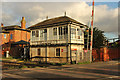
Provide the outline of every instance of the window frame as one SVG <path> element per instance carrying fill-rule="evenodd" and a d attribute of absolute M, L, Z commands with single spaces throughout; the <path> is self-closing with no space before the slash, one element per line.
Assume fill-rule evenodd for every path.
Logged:
<path fill-rule="evenodd" d="M 35 31 L 33 31 L 32 30 L 32 37 L 33 37 L 37 36 L 35 35 Z M 34 32 L 34 36 L 33 33 L 33 32 Z"/>
<path fill-rule="evenodd" d="M 41 56 L 41 49 L 39 47 L 37 50 L 37 55 L 40 56 Z M 38 54 L 38 52 L 39 52 L 39 53 Z"/>
<path fill-rule="evenodd" d="M 13 39 L 13 34 L 10 34 L 10 39 Z"/>
<path fill-rule="evenodd" d="M 43 38 L 43 34 L 44 32 L 42 28 L 40 31 L 40 38 Z"/>
<path fill-rule="evenodd" d="M 77 29 L 77 39 L 81 39 L 82 35 L 82 30 L 78 28 Z"/>
<path fill-rule="evenodd" d="M 7 37 L 5 33 L 4 36 L 5 40 Z"/>
<path fill-rule="evenodd" d="M 56 57 L 60 57 L 61 55 L 61 49 L 60 48 L 56 48 L 55 51 L 55 55 Z M 57 49 L 59 49 L 59 52 L 57 52 Z M 59 53 L 59 55 L 56 54 Z"/>
<path fill-rule="evenodd" d="M 39 30 L 36 30 L 35 37 L 39 37 Z"/>
<path fill-rule="evenodd" d="M 76 27 L 71 27 L 71 39 L 76 39 L 76 34 L 78 34 L 76 33 Z M 75 31 L 73 31 L 73 28 Z M 73 36 L 73 35 L 75 35 Z M 75 36 L 75 37 L 74 37 Z"/>
<path fill-rule="evenodd" d="M 57 28 L 53 28 L 53 35 L 56 36 L 57 34 Z"/>

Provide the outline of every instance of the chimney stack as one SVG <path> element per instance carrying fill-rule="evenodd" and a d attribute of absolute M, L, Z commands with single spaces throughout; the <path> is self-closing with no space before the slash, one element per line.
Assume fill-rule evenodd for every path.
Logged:
<path fill-rule="evenodd" d="M 66 12 L 65 10 L 64 16 L 66 16 Z"/>
<path fill-rule="evenodd" d="M 48 18 L 48 16 L 46 16 L 46 21 Z"/>
<path fill-rule="evenodd" d="M 3 23 L 1 23 L 1 27 L 3 27 Z"/>
<path fill-rule="evenodd" d="M 21 28 L 24 29 L 26 28 L 26 24 L 25 17 L 22 17 L 21 24 Z"/>

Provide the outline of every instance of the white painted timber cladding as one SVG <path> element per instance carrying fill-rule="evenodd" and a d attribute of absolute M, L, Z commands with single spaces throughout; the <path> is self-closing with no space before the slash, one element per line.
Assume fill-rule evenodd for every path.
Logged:
<path fill-rule="evenodd" d="M 70 26 L 68 26 L 68 36 L 66 35 L 59 36 L 59 31 L 58 31 L 58 28 L 59 26 L 56 26 L 56 27 L 50 27 L 50 28 L 47 28 L 47 40 L 45 41 L 45 34 L 43 33 L 43 37 L 40 37 L 41 34 L 40 34 L 41 30 L 44 30 L 44 29 L 36 29 L 36 30 L 31 30 L 31 43 L 30 43 L 32 45 L 42 44 L 42 43 L 51 43 L 51 44 L 57 44 L 57 43 L 60 44 L 60 43 L 67 43 L 67 38 L 68 38 L 68 41 L 70 41 L 69 39 L 70 39 L 70 29 L 69 28 L 70 28 Z M 84 44 L 84 31 L 82 32 L 82 36 L 80 36 L 81 37 L 80 39 L 71 39 L 71 43 L 81 43 L 81 44 Z M 38 30 L 39 31 L 39 37 L 34 37 L 32 36 L 32 31 L 35 31 Z M 56 28 L 57 27 L 57 35 L 54 36 L 53 34 L 53 28 Z M 77 28 L 78 28 L 82 30 L 79 26 L 71 25 L 71 27 L 75 27 L 77 31 Z M 59 39 L 59 37 L 62 37 L 62 39 Z M 64 39 L 64 37 L 67 37 Z M 66 26 L 66 25 L 65 25 Z M 61 26 L 60 27 L 61 27 Z M 76 35 L 77 35 L 77 34 Z"/>

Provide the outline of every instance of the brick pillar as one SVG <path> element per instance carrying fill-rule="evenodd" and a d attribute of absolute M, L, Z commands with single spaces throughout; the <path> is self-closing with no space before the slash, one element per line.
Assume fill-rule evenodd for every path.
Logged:
<path fill-rule="evenodd" d="M 104 61 L 109 61 L 109 58 L 108 51 L 107 47 L 104 47 Z"/>
<path fill-rule="evenodd" d="M 100 48 L 100 61 L 103 61 L 104 58 L 103 57 L 104 53 L 103 48 Z"/>

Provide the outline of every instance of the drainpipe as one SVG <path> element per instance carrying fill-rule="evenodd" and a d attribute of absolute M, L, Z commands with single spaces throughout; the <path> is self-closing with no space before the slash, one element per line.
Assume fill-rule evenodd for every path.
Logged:
<path fill-rule="evenodd" d="M 69 48 L 68 41 L 68 27 L 69 25 L 67 23 L 67 36 L 66 34 L 67 40 L 66 38 L 67 42 L 67 46 L 66 44 L 67 50 L 67 62 L 69 62 L 69 58 L 68 53 L 69 55 L 68 50 L 68 46 Z"/>
<path fill-rule="evenodd" d="M 70 59 L 72 65 L 72 58 L 71 47 L 71 27 L 72 21 L 70 24 Z"/>

